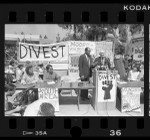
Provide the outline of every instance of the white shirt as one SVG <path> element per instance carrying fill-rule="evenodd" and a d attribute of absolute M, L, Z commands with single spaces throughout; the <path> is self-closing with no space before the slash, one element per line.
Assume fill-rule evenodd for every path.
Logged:
<path fill-rule="evenodd" d="M 23 71 L 18 68 L 16 70 L 16 80 L 21 80 L 22 78 Z"/>
<path fill-rule="evenodd" d="M 39 75 L 43 75 L 44 73 L 43 69 L 41 68 L 39 68 Z"/>
<path fill-rule="evenodd" d="M 137 81 L 138 79 L 138 75 L 139 77 L 140 72 L 133 72 L 131 69 L 130 74 L 129 80 Z"/>
<path fill-rule="evenodd" d="M 40 107 L 41 104 L 46 102 L 47 103 L 48 102 L 49 104 L 49 100 L 40 99 L 35 101 L 34 102 L 27 106 L 27 108 L 26 108 L 23 116 L 38 116 L 38 114 Z"/>

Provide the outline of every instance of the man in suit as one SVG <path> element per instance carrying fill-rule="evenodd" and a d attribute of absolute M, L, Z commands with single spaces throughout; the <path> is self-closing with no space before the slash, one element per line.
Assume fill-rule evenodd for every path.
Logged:
<path fill-rule="evenodd" d="M 81 81 L 89 81 L 89 78 L 92 77 L 92 66 L 93 60 L 90 54 L 91 51 L 89 47 L 86 47 L 85 49 L 85 53 L 80 56 L 79 59 L 79 75 L 81 79 Z M 88 90 L 81 90 L 81 99 L 84 100 L 89 99 L 88 96 Z"/>
<path fill-rule="evenodd" d="M 111 66 L 109 58 L 105 57 L 104 52 L 105 51 L 101 51 L 99 54 L 100 56 L 96 58 L 94 62 L 94 66 L 97 66 L 99 70 L 105 70 L 110 69 L 110 65 Z"/>

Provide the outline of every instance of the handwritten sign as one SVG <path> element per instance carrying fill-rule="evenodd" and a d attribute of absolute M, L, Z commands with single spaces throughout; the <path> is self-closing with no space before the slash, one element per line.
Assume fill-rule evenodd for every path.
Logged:
<path fill-rule="evenodd" d="M 142 37 L 140 38 L 136 38 L 131 40 L 131 47 L 133 51 L 132 50 L 133 56 L 133 60 L 138 61 L 144 61 L 144 38 Z"/>
<path fill-rule="evenodd" d="M 68 48 L 65 43 L 66 42 L 61 42 L 63 43 L 47 44 L 33 44 L 19 43 L 19 60 L 22 61 L 43 61 L 44 59 L 44 61 L 48 60 L 46 61 L 59 62 L 66 62 L 67 64 L 68 60 Z"/>
<path fill-rule="evenodd" d="M 76 54 L 80 55 L 84 53 L 85 52 L 85 48 L 88 47 L 91 49 L 91 54 L 95 54 L 95 42 L 87 41 L 70 41 L 69 43 L 68 41 L 69 53 L 70 54 Z"/>
<path fill-rule="evenodd" d="M 140 109 L 141 112 L 140 103 L 140 93 L 142 92 L 141 88 L 137 87 L 138 88 L 134 87 L 125 87 L 121 89 L 122 100 L 121 105 L 121 111 L 124 112 L 129 111 L 133 111 L 137 109 Z"/>
<path fill-rule="evenodd" d="M 133 58 L 134 60 L 139 61 L 144 61 L 144 48 L 142 47 L 138 48 L 134 48 L 134 52 L 132 53 L 134 53 Z"/>
<path fill-rule="evenodd" d="M 116 76 L 114 74 L 110 74 L 100 73 L 98 75 L 98 102 L 114 102 L 116 98 L 116 86 L 117 88 L 116 83 Z"/>
<path fill-rule="evenodd" d="M 58 92 L 58 88 L 38 88 L 38 97 L 39 99 L 43 99 L 49 101 L 49 103 L 50 103 L 54 106 L 55 110 L 55 111 L 59 111 L 59 99 Z"/>

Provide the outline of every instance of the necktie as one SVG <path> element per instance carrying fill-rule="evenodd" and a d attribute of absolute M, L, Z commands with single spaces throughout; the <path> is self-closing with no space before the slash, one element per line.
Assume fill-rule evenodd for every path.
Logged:
<path fill-rule="evenodd" d="M 89 67 L 90 67 L 90 60 L 88 56 L 87 59 Z"/>
<path fill-rule="evenodd" d="M 89 64 L 89 68 L 90 66 L 90 58 L 88 58 Z"/>

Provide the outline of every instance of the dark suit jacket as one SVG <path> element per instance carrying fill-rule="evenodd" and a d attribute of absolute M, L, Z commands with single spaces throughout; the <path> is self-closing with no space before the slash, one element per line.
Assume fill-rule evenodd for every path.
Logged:
<path fill-rule="evenodd" d="M 79 59 L 79 74 L 80 78 L 82 76 L 84 76 L 84 78 L 88 78 L 87 79 L 92 76 L 92 66 L 93 60 L 90 56 L 90 68 L 89 65 L 85 54 L 84 54 L 80 56 Z"/>

